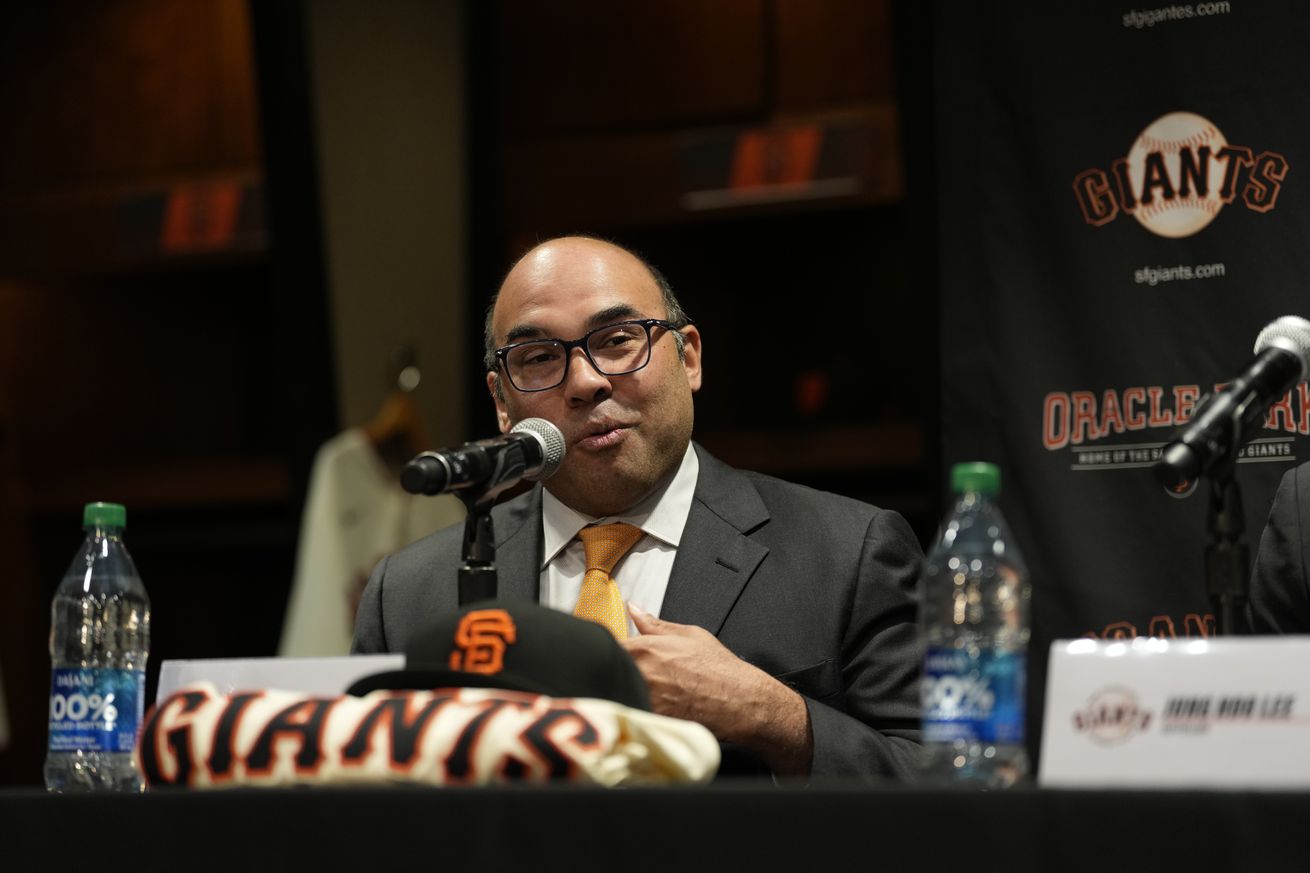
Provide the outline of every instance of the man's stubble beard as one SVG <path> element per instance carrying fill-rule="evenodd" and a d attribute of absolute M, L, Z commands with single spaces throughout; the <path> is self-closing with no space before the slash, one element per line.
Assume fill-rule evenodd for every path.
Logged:
<path fill-rule="evenodd" d="M 684 426 L 671 432 L 657 445 L 650 445 L 643 462 L 630 469 L 621 464 L 594 463 L 571 468 L 567 456 L 562 468 L 543 485 L 559 500 L 573 509 L 596 518 L 621 514 L 631 509 L 664 485 L 680 467 L 693 430 L 694 409 L 687 409 Z M 691 405 L 690 395 L 686 402 Z"/>

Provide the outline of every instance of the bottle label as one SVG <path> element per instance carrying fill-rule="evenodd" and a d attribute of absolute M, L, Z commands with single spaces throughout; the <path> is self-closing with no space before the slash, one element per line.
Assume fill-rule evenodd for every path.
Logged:
<path fill-rule="evenodd" d="M 1026 671 L 1024 653 L 1019 651 L 981 649 L 974 656 L 964 649 L 931 647 L 925 659 L 921 691 L 923 718 L 923 741 L 928 742 L 949 742 L 960 740 L 990 743 L 1022 743 L 1024 738 L 1025 691 Z"/>
<path fill-rule="evenodd" d="M 142 712 L 145 677 L 144 671 L 106 668 L 55 668 L 52 673 L 49 719 L 49 751 L 72 751 L 129 752 L 133 749 Z"/>

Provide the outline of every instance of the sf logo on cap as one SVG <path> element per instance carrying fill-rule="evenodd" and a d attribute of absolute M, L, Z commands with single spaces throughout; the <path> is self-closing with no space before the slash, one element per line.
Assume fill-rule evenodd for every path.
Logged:
<path fill-rule="evenodd" d="M 516 627 L 510 615 L 503 609 L 474 610 L 463 616 L 456 630 L 454 641 L 457 647 L 450 655 L 450 669 L 489 675 L 499 673 L 503 668 L 503 657 L 507 647 L 516 642 Z"/>

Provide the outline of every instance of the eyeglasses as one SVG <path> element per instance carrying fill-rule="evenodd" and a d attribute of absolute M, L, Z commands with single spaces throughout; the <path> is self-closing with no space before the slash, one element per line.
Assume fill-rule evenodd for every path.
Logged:
<path fill-rule="evenodd" d="M 508 345 L 495 350 L 495 356 L 514 388 L 524 393 L 549 390 L 562 384 L 567 375 L 572 349 L 581 347 L 592 367 L 605 376 L 625 375 L 642 369 L 649 363 L 651 355 L 651 331 L 654 326 L 675 332 L 693 323 L 689 320 L 680 325 L 659 319 L 642 319 L 621 322 L 596 328 L 577 340 L 567 341 L 557 339 L 533 340 Z"/>

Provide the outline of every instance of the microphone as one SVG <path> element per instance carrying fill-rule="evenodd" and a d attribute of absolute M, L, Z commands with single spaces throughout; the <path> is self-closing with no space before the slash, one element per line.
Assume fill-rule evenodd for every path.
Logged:
<path fill-rule="evenodd" d="M 1155 465 L 1157 480 L 1167 488 L 1176 489 L 1205 474 L 1244 445 L 1263 422 L 1267 408 L 1310 372 L 1310 321 L 1290 314 L 1268 324 L 1258 335 L 1254 349 L 1256 356 L 1239 376 L 1221 391 L 1204 399 L 1191 420 L 1178 431 L 1172 441 L 1165 446 Z"/>
<path fill-rule="evenodd" d="M 541 481 L 555 473 L 564 459 L 566 446 L 563 434 L 553 423 L 540 418 L 528 418 L 517 423 L 510 432 L 491 438 L 467 443 L 457 448 L 422 453 L 409 462 L 401 472 L 401 486 L 411 494 L 433 495 L 476 488 L 485 493 L 507 489 L 522 480 Z"/>

